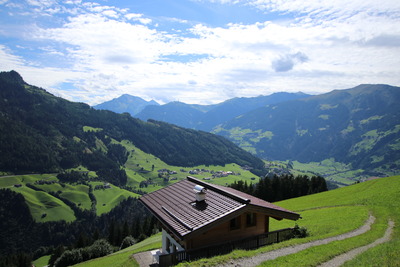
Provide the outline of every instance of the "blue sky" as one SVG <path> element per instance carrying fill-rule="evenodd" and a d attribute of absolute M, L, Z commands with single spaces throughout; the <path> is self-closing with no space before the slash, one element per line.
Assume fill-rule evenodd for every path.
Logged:
<path fill-rule="evenodd" d="M 113 0 L 106 1 L 56 0 L 0 0 L 0 71 L 16 70 L 31 84 L 43 87 L 55 95 L 93 105 L 127 94 L 139 96 L 147 100 L 153 99 L 161 103 L 180 101 L 187 103 L 208 104 L 217 103 L 233 97 L 248 97 L 269 94 L 282 91 L 293 92 L 301 91 L 313 94 L 348 88 L 364 83 L 382 83 L 400 86 L 400 0 L 322 0 L 318 1 L 274 0 Z"/>

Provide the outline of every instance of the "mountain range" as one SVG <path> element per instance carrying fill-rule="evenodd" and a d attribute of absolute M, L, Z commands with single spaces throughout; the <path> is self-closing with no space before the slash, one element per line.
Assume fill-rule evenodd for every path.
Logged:
<path fill-rule="evenodd" d="M 216 105 L 204 106 L 186 104 L 178 102 L 173 102 L 163 105 L 146 107 L 135 116 L 143 120 L 155 119 L 175 124 L 184 127 L 212 132 L 226 137 L 241 147 L 264 159 L 275 160 L 296 160 L 302 162 L 320 162 L 328 158 L 346 164 L 351 168 L 365 170 L 368 175 L 384 176 L 386 174 L 395 174 L 400 167 L 400 108 L 398 104 L 400 100 L 400 87 L 380 84 L 364 84 L 353 88 L 342 90 L 335 90 L 331 92 L 314 96 L 298 93 L 279 93 L 251 98 L 235 98 Z"/>
<path fill-rule="evenodd" d="M 238 116 L 255 109 L 261 107 L 271 104 L 307 97 L 311 95 L 300 93 L 291 93 L 281 92 L 266 96 L 233 98 L 218 104 L 212 105 L 204 105 L 188 104 L 176 101 L 161 105 L 153 100 L 147 102 L 142 98 L 125 94 L 112 100 L 93 106 L 96 109 L 104 109 L 120 113 L 128 112 L 133 116 L 145 121 L 151 119 L 170 123 L 184 127 L 206 131 L 210 131 L 219 124 L 226 122 Z"/>
<path fill-rule="evenodd" d="M 213 131 L 227 137 L 243 146 L 251 146 L 260 157 L 282 160 L 292 159 L 305 162 L 316 161 L 321 161 L 328 158 L 333 158 L 337 161 L 352 164 L 353 168 L 360 168 L 370 170 L 378 168 L 399 170 L 400 164 L 400 108 L 398 104 L 400 100 L 400 88 L 387 85 L 361 85 L 354 88 L 343 90 L 336 90 L 329 93 L 288 102 L 283 102 L 260 108 L 229 121 Z"/>
<path fill-rule="evenodd" d="M 168 164 L 176 166 L 219 165 L 234 163 L 251 166 L 256 170 L 262 170 L 264 165 L 260 159 L 245 151 L 223 137 L 209 133 L 179 127 L 162 122 L 151 120 L 146 123 L 127 114 L 119 114 L 105 110 L 95 110 L 86 104 L 72 102 L 54 96 L 43 89 L 27 84 L 17 72 L 0 72 L 0 171 L 13 173 L 34 172 L 56 172 L 83 165 L 90 170 L 97 171 L 104 169 L 118 170 L 124 163 L 129 153 L 124 146 L 116 143 L 126 139 L 144 152 L 159 158 Z"/>

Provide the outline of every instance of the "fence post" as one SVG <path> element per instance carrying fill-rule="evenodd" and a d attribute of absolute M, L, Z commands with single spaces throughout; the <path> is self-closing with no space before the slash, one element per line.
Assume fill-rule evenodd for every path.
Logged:
<path fill-rule="evenodd" d="M 279 230 L 277 233 L 277 243 L 279 243 Z"/>

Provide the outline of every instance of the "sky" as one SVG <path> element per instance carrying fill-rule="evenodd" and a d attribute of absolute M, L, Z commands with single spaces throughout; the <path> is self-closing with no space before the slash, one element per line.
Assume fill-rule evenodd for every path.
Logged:
<path fill-rule="evenodd" d="M 26 82 L 44 88 L 55 95 L 71 100 L 95 105 L 126 94 L 142 97 L 147 100 L 153 99 L 162 104 L 173 101 L 195 104 L 215 104 L 234 97 L 251 97 L 285 91 L 318 94 L 337 89 L 344 89 L 367 83 L 400 86 L 400 0 L 310 0 L 306 1 L 290 0 L 99 0 L 95 1 L 73 0 L 0 0 L 0 71 L 14 70 L 20 73 Z"/>

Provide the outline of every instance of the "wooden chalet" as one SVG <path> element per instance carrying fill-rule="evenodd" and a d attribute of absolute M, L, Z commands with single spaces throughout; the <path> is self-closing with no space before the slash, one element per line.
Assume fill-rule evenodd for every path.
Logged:
<path fill-rule="evenodd" d="M 154 215 L 160 222 L 163 228 L 162 241 L 162 255 L 169 255 L 168 260 L 162 264 L 162 256 L 160 256 L 160 265 L 171 265 L 182 261 L 224 253 L 227 247 L 232 249 L 239 248 L 253 248 L 270 243 L 278 242 L 287 237 L 290 229 L 285 229 L 281 231 L 269 232 L 269 224 L 270 218 L 278 220 L 286 219 L 293 220 L 299 219 L 300 215 L 258 198 L 227 187 L 207 183 L 189 176 L 187 179 L 143 196 L 139 199 Z M 246 240 L 252 240 L 250 245 L 244 245 Z"/>

